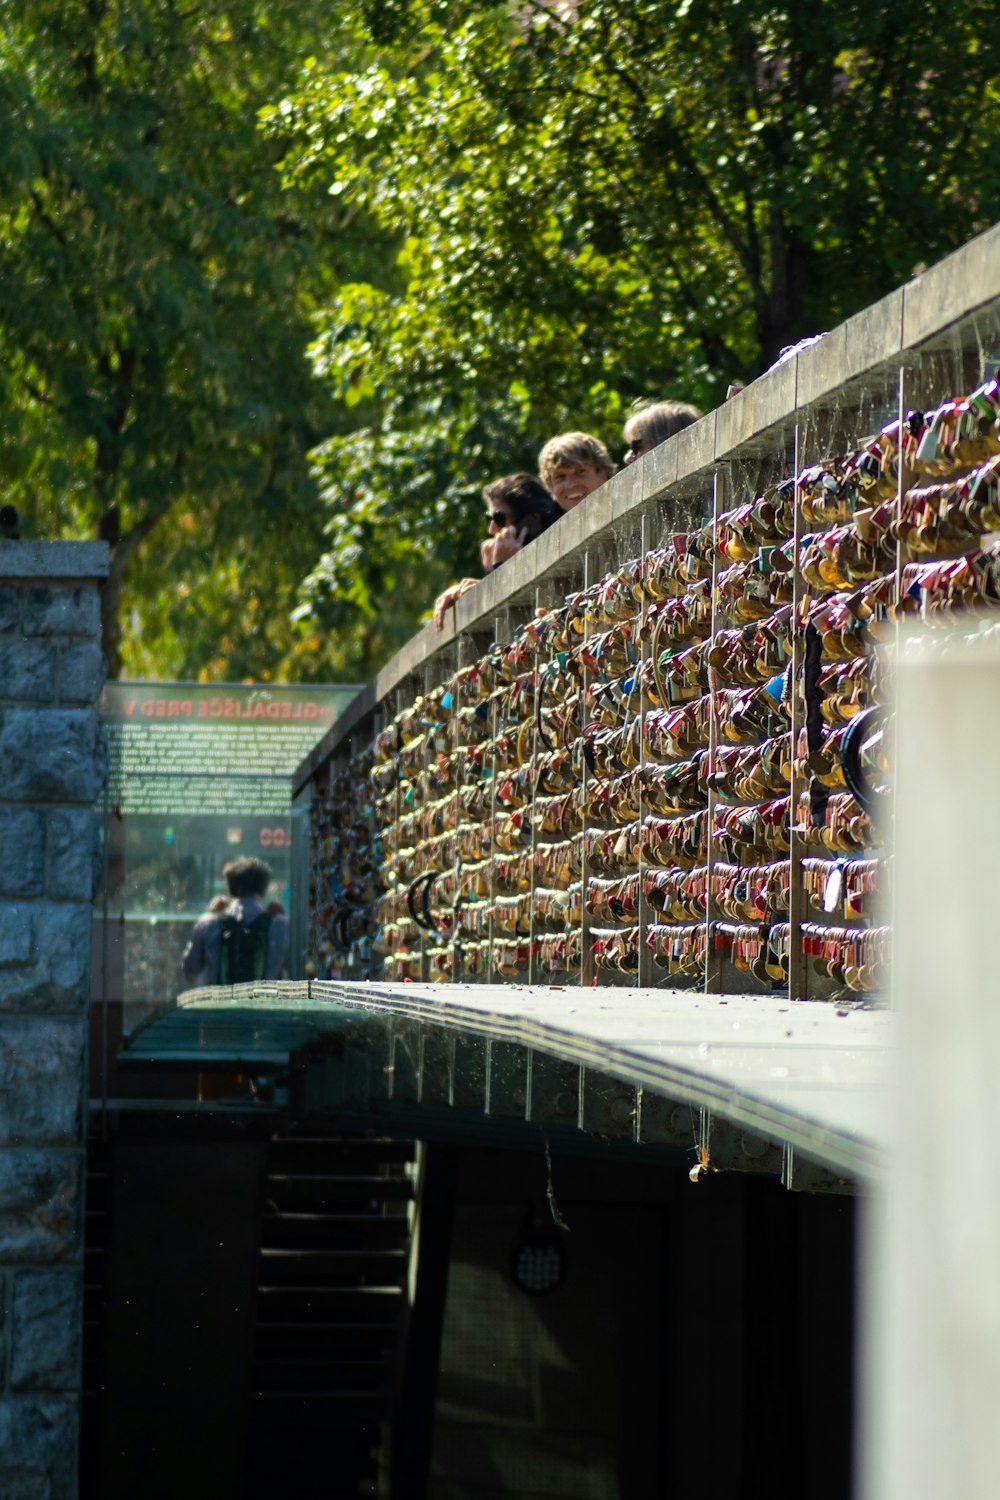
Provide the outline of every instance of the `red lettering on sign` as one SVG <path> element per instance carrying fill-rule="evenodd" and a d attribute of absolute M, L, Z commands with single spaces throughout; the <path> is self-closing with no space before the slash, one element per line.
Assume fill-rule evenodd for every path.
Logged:
<path fill-rule="evenodd" d="M 290 832 L 280 825 L 275 827 L 264 827 L 260 829 L 260 842 L 263 847 L 284 847 L 291 844 Z"/>

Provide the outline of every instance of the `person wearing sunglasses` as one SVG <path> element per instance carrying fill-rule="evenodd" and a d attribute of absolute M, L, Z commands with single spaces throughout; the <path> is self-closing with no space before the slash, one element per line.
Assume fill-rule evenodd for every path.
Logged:
<path fill-rule="evenodd" d="M 623 436 L 628 448 L 625 455 L 625 463 L 630 464 L 649 451 L 694 422 L 702 415 L 698 408 L 689 403 L 674 401 L 645 404 L 634 411 L 624 426 Z"/>
<path fill-rule="evenodd" d="M 549 491 L 541 481 L 525 471 L 495 480 L 483 489 L 483 498 L 486 505 L 489 536 L 481 545 L 481 558 L 485 571 L 491 571 L 523 548 L 526 543 L 533 540 L 561 517 L 562 513 Z"/>
<path fill-rule="evenodd" d="M 491 572 L 537 537 L 563 514 L 544 485 L 532 475 L 521 472 L 503 477 L 488 484 L 482 492 L 486 507 L 489 536 L 480 546 L 481 558 L 485 573 Z M 435 628 L 443 629 L 445 611 L 479 580 L 468 578 L 451 585 L 435 601 L 433 615 Z"/>

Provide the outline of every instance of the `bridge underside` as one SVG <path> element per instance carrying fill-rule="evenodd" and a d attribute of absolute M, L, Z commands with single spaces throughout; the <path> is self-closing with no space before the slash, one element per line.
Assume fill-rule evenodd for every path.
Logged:
<path fill-rule="evenodd" d="M 693 1169 L 780 1173 L 788 1188 L 841 1190 L 879 1175 L 885 1165 L 887 1144 L 885 1078 L 893 1021 L 886 1011 L 791 1002 L 783 996 L 704 998 L 689 992 L 584 990 L 553 987 L 343 983 L 313 980 L 193 990 L 151 1015 L 126 1044 L 120 1061 L 129 1066 L 288 1076 L 290 1113 L 296 1121 L 340 1120 L 425 1137 L 480 1137 L 483 1132 L 554 1131 L 683 1155 Z"/>

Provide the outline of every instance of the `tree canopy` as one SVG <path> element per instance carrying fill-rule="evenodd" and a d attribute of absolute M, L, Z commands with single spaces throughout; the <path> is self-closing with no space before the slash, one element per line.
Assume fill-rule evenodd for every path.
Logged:
<path fill-rule="evenodd" d="M 0 481 L 38 535 L 105 535 L 114 545 L 104 636 L 113 671 L 211 677 L 366 676 L 401 643 L 443 583 L 478 566 L 482 483 L 533 462 L 543 440 L 566 427 L 594 430 L 620 453 L 620 423 L 638 396 L 718 403 L 729 380 L 757 374 L 787 342 L 831 326 L 1000 217 L 1000 39 L 992 6 L 844 0 L 504 0 L 235 1 L 218 10 L 152 0 L 0 0 Z"/>
<path fill-rule="evenodd" d="M 321 547 L 322 521 L 306 454 L 337 424 L 336 402 L 306 358 L 316 302 L 335 293 L 337 278 L 372 274 L 357 214 L 329 198 L 283 190 L 275 168 L 279 149 L 259 134 L 256 111 L 293 82 L 326 7 L 236 0 L 221 11 L 151 0 L 0 0 L 0 376 L 5 412 L 0 478 L 35 535 L 101 535 L 113 543 L 104 637 L 111 670 L 220 676 L 273 676 L 295 647 L 289 618 L 297 585 Z"/>
<path fill-rule="evenodd" d="M 342 619 L 346 587 L 360 606 L 385 593 L 402 547 L 449 573 L 470 567 L 481 522 L 471 501 L 482 479 L 520 466 L 555 430 L 594 429 L 620 450 L 620 422 L 637 396 L 680 397 L 717 405 L 729 380 L 758 374 L 787 343 L 832 326 L 987 225 L 1000 214 L 999 37 L 989 5 L 866 5 L 857 0 L 564 0 L 489 5 L 471 0 L 381 0 L 361 8 L 366 65 L 345 67 L 336 54 L 309 61 L 299 90 L 264 114 L 272 132 L 291 141 L 285 164 L 289 183 L 318 183 L 400 240 L 398 289 L 343 285 L 324 313 L 318 366 L 339 398 L 372 404 L 372 430 L 319 452 L 332 544 L 311 578 L 304 615 Z"/>

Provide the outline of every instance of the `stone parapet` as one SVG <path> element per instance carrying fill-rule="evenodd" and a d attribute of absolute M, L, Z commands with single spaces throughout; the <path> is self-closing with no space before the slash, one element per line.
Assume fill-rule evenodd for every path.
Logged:
<path fill-rule="evenodd" d="M 100 641 L 99 581 L 107 574 L 108 550 L 102 543 L 0 541 L 0 1495 L 45 1495 L 53 1500 L 75 1495 L 79 1419 L 83 1275 L 83 1205 L 91 907 L 99 866 L 95 804 L 104 777 L 104 747 L 95 705 L 105 677 Z"/>

